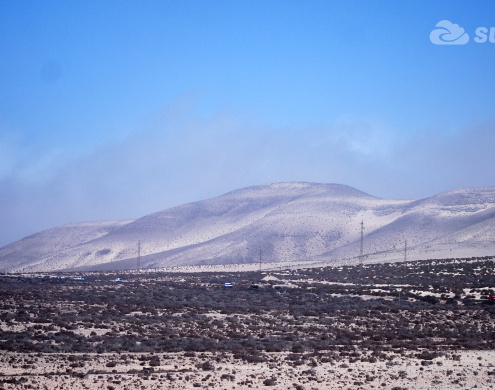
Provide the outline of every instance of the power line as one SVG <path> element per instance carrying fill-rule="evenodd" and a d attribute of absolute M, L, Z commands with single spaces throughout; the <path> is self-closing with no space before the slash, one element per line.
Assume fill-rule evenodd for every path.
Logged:
<path fill-rule="evenodd" d="M 363 264 L 364 259 L 363 258 L 363 248 L 364 230 L 364 223 L 365 222 L 361 221 L 361 231 L 360 248 L 360 255 L 359 260 L 360 258 L 360 264 Z"/>

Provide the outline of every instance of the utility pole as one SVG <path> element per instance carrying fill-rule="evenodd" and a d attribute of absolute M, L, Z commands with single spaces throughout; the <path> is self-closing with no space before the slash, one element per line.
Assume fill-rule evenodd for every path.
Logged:
<path fill-rule="evenodd" d="M 407 261 L 407 240 L 405 240 L 404 253 L 404 261 Z"/>
<path fill-rule="evenodd" d="M 261 273 L 262 263 L 262 250 L 260 247 L 259 252 L 259 270 Z"/>
<path fill-rule="evenodd" d="M 361 221 L 361 232 L 360 249 L 360 256 L 359 261 L 360 259 L 360 264 L 363 264 L 363 247 L 364 227 L 364 223 L 365 222 Z"/>
<path fill-rule="evenodd" d="M 140 271 L 141 263 L 141 248 L 140 239 L 138 242 L 138 248 L 137 265 L 137 271 Z"/>

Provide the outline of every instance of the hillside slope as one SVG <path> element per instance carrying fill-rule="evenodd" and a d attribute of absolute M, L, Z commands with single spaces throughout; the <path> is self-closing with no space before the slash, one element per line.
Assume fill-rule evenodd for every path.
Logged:
<path fill-rule="evenodd" d="M 179 206 L 145 216 L 134 221 L 104 222 L 65 225 L 36 234 L 0 249 L 0 268 L 9 271 L 39 271 L 81 269 L 120 269 L 135 268 L 138 242 L 141 241 L 141 266 L 157 268 L 187 265 L 243 263 L 264 262 L 289 262 L 320 261 L 330 263 L 344 261 L 359 262 L 361 239 L 361 220 L 364 227 L 363 251 L 366 261 L 403 260 L 407 240 L 407 259 L 490 255 L 495 253 L 495 187 L 455 190 L 419 200 L 388 200 L 377 198 L 347 186 L 335 184 L 291 183 L 278 183 L 237 190 L 215 198 Z"/>

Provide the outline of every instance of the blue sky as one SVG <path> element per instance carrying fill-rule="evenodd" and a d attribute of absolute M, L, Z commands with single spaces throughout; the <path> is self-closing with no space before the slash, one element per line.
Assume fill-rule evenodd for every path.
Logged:
<path fill-rule="evenodd" d="M 492 1 L 382 1 L 198 1 L 0 1 L 0 246 L 45 228 L 76 221 L 136 218 L 171 206 L 216 196 L 237 188 L 280 181 L 342 182 L 381 198 L 414 199 L 457 188 L 495 185 L 494 161 L 495 133 L 495 42 L 475 43 L 476 28 L 495 26 L 495 6 Z M 429 34 L 442 19 L 460 25 L 471 38 L 466 45 L 434 45 Z"/>

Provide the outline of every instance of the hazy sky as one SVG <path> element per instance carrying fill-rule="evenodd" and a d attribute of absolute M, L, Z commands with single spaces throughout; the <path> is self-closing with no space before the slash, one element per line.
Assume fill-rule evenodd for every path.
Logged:
<path fill-rule="evenodd" d="M 308 181 L 347 184 L 381 198 L 417 199 L 460 187 L 495 186 L 495 42 L 495 3 L 491 1 L 360 1 L 276 0 L 88 1 L 0 1 L 0 246 L 41 230 L 66 223 L 90 220 L 132 219 L 179 204 L 216 196 L 241 187 L 283 181 Z M 433 45 L 429 35 L 443 19 L 453 23 L 452 40 L 462 27 L 470 40 L 464 45 Z"/>

